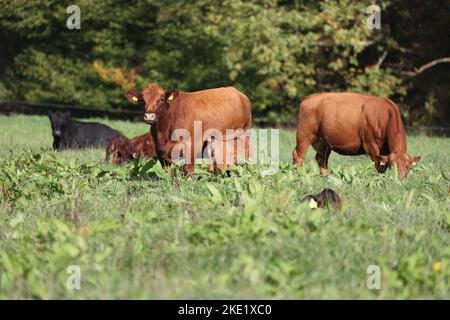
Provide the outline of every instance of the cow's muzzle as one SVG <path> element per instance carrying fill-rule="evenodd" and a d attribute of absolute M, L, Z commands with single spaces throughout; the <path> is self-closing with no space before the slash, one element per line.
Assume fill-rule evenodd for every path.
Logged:
<path fill-rule="evenodd" d="M 149 124 L 153 124 L 157 123 L 157 120 L 156 113 L 144 113 L 144 117 L 143 118 L 144 122 L 148 123 Z"/>

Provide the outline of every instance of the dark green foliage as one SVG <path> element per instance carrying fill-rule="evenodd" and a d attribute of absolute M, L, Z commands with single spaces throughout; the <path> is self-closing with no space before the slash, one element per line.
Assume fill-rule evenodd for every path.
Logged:
<path fill-rule="evenodd" d="M 210 87 L 233 85 L 244 91 L 253 101 L 255 116 L 270 119 L 293 120 L 299 103 L 307 94 L 325 91 L 357 91 L 390 97 L 400 104 L 403 115 L 409 124 L 432 123 L 448 123 L 449 117 L 448 108 L 450 87 L 449 64 L 438 65 L 415 77 L 406 76 L 402 71 L 410 71 L 434 59 L 449 56 L 449 1 L 407 1 L 389 0 L 378 2 L 382 9 L 382 30 L 369 30 L 366 26 L 366 3 L 351 0 L 295 1 L 262 0 L 258 1 L 179 1 L 155 0 L 126 2 L 109 0 L 77 2 L 81 9 L 81 30 L 70 31 L 66 27 L 66 7 L 72 3 L 66 1 L 44 0 L 31 2 L 21 1 L 0 1 L 0 37 L 5 45 L 0 46 L 0 98 L 19 99 L 33 101 L 69 103 L 97 108 L 131 108 L 123 97 L 123 91 L 131 87 L 141 88 L 150 82 L 158 81 L 163 87 L 192 91 Z M 383 52 L 387 53 L 386 58 L 378 67 L 377 63 Z"/>

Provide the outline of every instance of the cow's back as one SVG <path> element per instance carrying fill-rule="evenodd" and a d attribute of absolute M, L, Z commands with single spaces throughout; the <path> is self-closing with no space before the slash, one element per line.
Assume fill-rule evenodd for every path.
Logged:
<path fill-rule="evenodd" d="M 180 116 L 176 116 L 174 128 L 193 128 L 193 121 L 201 121 L 204 131 L 211 128 L 220 129 L 247 129 L 251 127 L 251 105 L 249 99 L 242 93 L 233 87 L 224 87 L 222 88 L 209 89 L 191 93 L 181 92 L 177 98 L 178 102 L 175 107 L 177 108 L 177 112 Z"/>
<path fill-rule="evenodd" d="M 311 130 L 315 130 L 317 136 L 334 150 L 343 154 L 360 154 L 365 152 L 362 148 L 363 131 L 367 131 L 367 123 L 366 119 L 377 119 L 377 115 L 371 114 L 372 110 L 365 110 L 365 105 L 376 106 L 384 110 L 386 102 L 384 98 L 355 93 L 324 93 L 322 94 L 314 94 L 303 101 L 300 108 L 299 119 L 300 125 Z"/>
<path fill-rule="evenodd" d="M 114 136 L 121 135 L 121 133 L 103 124 L 91 122 L 81 122 L 73 120 L 70 120 L 67 125 L 65 130 L 64 135 L 65 144 L 67 148 L 75 148 L 98 147 L 106 147 Z"/>

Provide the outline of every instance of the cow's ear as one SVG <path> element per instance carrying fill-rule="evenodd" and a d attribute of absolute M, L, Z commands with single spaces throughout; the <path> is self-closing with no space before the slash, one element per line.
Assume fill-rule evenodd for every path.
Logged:
<path fill-rule="evenodd" d="M 170 90 L 165 92 L 165 100 L 168 101 L 172 101 L 176 99 L 179 94 L 179 91 L 177 90 Z"/>
<path fill-rule="evenodd" d="M 421 156 L 416 156 L 414 157 L 410 157 L 410 162 L 412 166 L 414 166 L 418 163 L 417 162 L 421 160 Z"/>
<path fill-rule="evenodd" d="M 129 102 L 134 103 L 132 104 L 137 104 L 142 97 L 142 94 L 134 89 L 129 89 L 131 90 L 127 90 L 125 94 Z"/>

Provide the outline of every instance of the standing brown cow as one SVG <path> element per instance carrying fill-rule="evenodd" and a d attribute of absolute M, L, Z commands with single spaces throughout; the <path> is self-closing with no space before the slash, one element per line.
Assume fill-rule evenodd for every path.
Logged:
<path fill-rule="evenodd" d="M 230 140 L 235 138 L 250 140 L 245 132 L 251 128 L 252 121 L 251 112 L 251 103 L 245 95 L 233 87 L 218 88 L 189 93 L 176 90 L 165 90 L 155 83 L 151 83 L 141 92 L 134 90 L 127 90 L 126 95 L 130 102 L 143 104 L 144 110 L 144 121 L 151 125 L 151 133 L 156 145 L 156 151 L 161 164 L 166 167 L 172 163 L 178 155 L 186 157 L 186 163 L 183 168 L 186 174 L 193 172 L 196 158 L 201 155 L 209 138 L 205 135 L 214 130 L 216 139 Z M 180 132 L 184 132 L 182 136 L 174 137 Z M 235 132 L 230 136 L 229 131 Z"/>
<path fill-rule="evenodd" d="M 327 165 L 331 150 L 344 155 L 352 155 L 369 154 L 379 172 L 385 172 L 387 167 L 393 164 L 397 165 L 399 176 L 406 177 L 410 166 L 419 161 L 420 157 L 412 157 L 407 154 L 407 148 L 405 132 L 398 108 L 393 102 L 385 98 L 353 93 L 321 93 L 308 96 L 300 105 L 297 130 L 297 144 L 293 152 L 294 164 L 301 165 L 311 144 L 317 152 L 316 157 L 322 175 L 328 175 Z"/>

